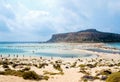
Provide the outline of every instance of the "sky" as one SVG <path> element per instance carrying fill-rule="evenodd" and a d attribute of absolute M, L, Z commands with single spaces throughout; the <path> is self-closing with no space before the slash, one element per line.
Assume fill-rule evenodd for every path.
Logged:
<path fill-rule="evenodd" d="M 0 0 L 0 41 L 45 41 L 50 39 L 52 35 L 52 34 L 61 33 L 72 32 L 77 31 L 94 28 L 95 29 L 106 32 L 119 33 L 120 33 L 120 0 Z"/>

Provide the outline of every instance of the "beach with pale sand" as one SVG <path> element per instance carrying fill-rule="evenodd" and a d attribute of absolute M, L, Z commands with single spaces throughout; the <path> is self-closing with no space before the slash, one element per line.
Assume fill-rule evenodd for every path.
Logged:
<path fill-rule="evenodd" d="M 110 47 L 105 46 L 103 43 L 98 43 L 94 44 L 84 43 L 80 44 L 76 43 L 77 44 L 69 44 L 72 48 L 73 49 L 67 49 L 66 47 L 63 49 L 56 50 L 57 53 L 68 53 L 68 50 L 69 50 L 70 54 L 71 52 L 80 53 L 89 53 L 94 55 L 91 57 L 82 57 L 70 58 L 52 57 L 11 57 L 1 57 L 0 60 L 0 82 L 106 82 L 106 80 L 109 76 L 111 74 L 116 72 L 120 72 L 120 54 L 118 53 L 119 49 L 114 49 Z M 117 53 L 113 53 L 107 52 L 108 53 L 103 52 L 100 50 L 99 52 L 97 51 L 90 50 L 91 48 L 94 49 L 100 49 L 110 51 L 116 52 Z M 49 52 L 53 53 L 56 51 L 52 50 L 48 51 Z M 63 44 L 64 46 L 64 43 L 60 43 Z M 43 52 L 45 51 L 44 49 Z"/>

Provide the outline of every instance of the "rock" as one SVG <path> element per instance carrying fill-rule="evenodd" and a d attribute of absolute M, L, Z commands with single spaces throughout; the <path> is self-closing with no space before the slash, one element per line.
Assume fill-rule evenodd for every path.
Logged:
<path fill-rule="evenodd" d="M 100 78 L 102 80 L 106 80 L 108 77 L 105 75 Z"/>
<path fill-rule="evenodd" d="M 67 42 L 76 43 L 80 43 L 85 42 L 83 43 L 87 42 L 91 43 L 102 42 L 120 42 L 120 34 L 110 33 L 106 32 L 102 32 L 98 31 L 95 29 L 89 29 L 85 30 L 76 32 L 64 33 L 58 34 L 54 34 L 51 39 L 46 42 Z"/>
<path fill-rule="evenodd" d="M 88 80 L 92 81 L 95 80 L 93 76 L 85 75 L 81 78 L 84 80 Z"/>

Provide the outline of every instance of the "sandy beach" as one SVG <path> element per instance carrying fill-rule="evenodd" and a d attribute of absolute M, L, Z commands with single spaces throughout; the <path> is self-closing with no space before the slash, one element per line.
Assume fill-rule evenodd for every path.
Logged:
<path fill-rule="evenodd" d="M 106 80 L 109 76 L 111 74 L 115 72 L 119 72 L 120 70 L 120 54 L 116 53 L 117 54 L 111 53 L 105 53 L 103 52 L 91 51 L 84 48 L 88 47 L 86 46 L 94 48 L 93 47 L 100 49 L 107 50 L 119 51 L 120 50 L 109 48 L 110 47 L 105 47 L 104 44 L 87 44 L 88 43 L 84 44 L 72 44 L 73 49 L 71 50 L 72 52 L 81 53 L 89 53 L 94 55 L 96 56 L 91 57 L 73 58 L 69 58 L 51 57 L 1 57 L 0 60 L 0 82 L 106 82 Z M 30 78 L 28 77 L 26 78 L 22 75 L 25 75 L 23 74 L 30 71 L 33 71 L 41 78 L 37 79 L 36 77 L 32 77 Z M 66 49 L 64 50 L 58 50 L 61 51 L 65 51 Z M 77 48 L 75 47 L 76 45 L 77 45 Z M 14 73 L 10 73 L 11 72 L 12 72 Z M 18 72 L 19 70 L 19 74 Z M 82 46 L 79 46 L 80 45 Z M 13 71 L 14 69 L 14 72 Z M 22 72 L 24 73 L 21 73 Z"/>

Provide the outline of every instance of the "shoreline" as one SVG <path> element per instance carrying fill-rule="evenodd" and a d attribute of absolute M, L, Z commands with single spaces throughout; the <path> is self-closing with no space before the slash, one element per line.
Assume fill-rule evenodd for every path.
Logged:
<path fill-rule="evenodd" d="M 108 56 L 108 54 L 113 56 L 114 58 L 114 54 L 115 55 L 119 56 L 120 54 L 120 49 L 114 48 L 107 46 L 105 45 L 107 44 L 101 43 L 92 43 L 94 44 L 88 43 L 66 43 L 68 44 L 64 43 L 52 43 L 54 44 L 53 49 L 41 49 L 36 51 L 35 50 L 33 54 L 34 54 L 36 55 L 32 55 L 31 53 L 31 55 L 27 53 L 25 54 L 21 54 L 17 53 L 17 54 L 8 53 L 6 54 L 2 53 L 1 52 L 0 57 L 8 58 L 11 57 L 15 58 L 19 57 L 23 58 L 21 57 L 33 57 L 37 58 L 37 57 L 52 58 L 50 57 L 57 58 L 64 58 L 64 59 L 69 58 L 86 58 L 88 57 L 84 55 L 90 54 L 91 56 L 87 56 L 91 58 L 92 58 L 93 55 L 93 59 L 94 57 L 98 57 L 99 56 L 104 58 L 104 57 Z M 44 55 L 44 52 L 45 54 L 47 50 L 47 54 L 56 54 L 56 56 L 52 55 L 54 56 L 42 56 L 42 54 L 40 57 L 39 52 L 41 53 L 42 51 L 43 55 Z M 69 54 L 73 54 L 73 57 L 71 55 L 71 57 L 59 57 L 63 55 L 62 54 L 67 56 L 68 53 L 68 56 L 70 55 Z M 51 44 L 47 43 L 49 44 L 47 47 L 51 47 Z M 19 46 L 20 47 L 29 47 L 27 46 Z M 69 46 L 71 47 L 69 48 L 70 47 L 66 48 L 64 47 Z M 74 57 L 74 54 L 77 56 L 79 57 Z M 102 50 L 104 50 L 99 52 L 99 49 Z M 34 46 L 31 47 L 36 47 L 36 46 L 35 44 Z M 30 50 L 29 52 L 33 52 L 33 51 Z M 93 51 L 91 50 L 88 49 L 93 49 Z M 37 56 L 36 52 L 37 53 L 39 54 Z M 14 47 L 18 47 L 18 46 L 14 46 Z M 37 46 L 38 48 L 40 45 Z M 98 49 L 98 51 L 95 50 Z M 83 53 L 85 54 L 80 54 Z M 45 47 L 47 46 L 43 46 Z M 80 55 L 82 56 L 79 56 Z"/>
<path fill-rule="evenodd" d="M 109 75 L 105 75 L 106 73 L 103 74 L 103 72 L 109 71 L 111 73 L 118 72 L 120 68 L 119 64 L 120 60 L 120 54 L 107 53 L 91 51 L 85 49 L 81 49 L 81 48 L 89 46 L 92 48 L 101 48 L 106 50 L 106 46 L 104 49 L 105 44 L 72 44 L 72 48 L 73 48 L 69 53 L 73 52 L 78 53 L 89 53 L 93 55 L 92 57 L 83 57 L 69 58 L 51 57 L 35 57 L 31 56 L 25 57 L 27 56 L 22 57 L 18 56 L 12 57 L 11 56 L 7 57 L 0 57 L 0 82 L 38 82 L 76 82 L 84 82 L 85 78 L 88 82 L 105 82 L 105 80 L 106 80 Z M 36 81 L 34 77 L 33 80 L 27 79 L 29 80 L 23 79 L 23 76 L 21 77 L 15 75 L 11 75 L 11 73 L 6 71 L 13 71 L 16 72 L 23 71 L 23 73 L 34 71 L 37 75 L 42 76 L 42 78 L 42 80 Z M 116 49 L 107 48 L 107 50 L 110 50 L 117 51 Z M 49 80 L 45 80 L 43 77 L 46 77 L 47 75 L 48 79 Z M 8 75 L 2 75 L 5 71 L 5 73 L 7 72 Z M 66 51 L 70 49 L 68 49 L 63 49 L 63 51 Z M 57 64 L 59 68 L 56 68 Z M 103 76 L 106 77 L 106 79 L 103 78 Z M 91 77 L 92 78 L 87 78 L 87 77 Z M 20 73 L 19 73 L 17 74 L 22 74 Z M 78 46 L 76 47 L 73 46 Z M 53 52 L 52 50 L 51 52 Z"/>

